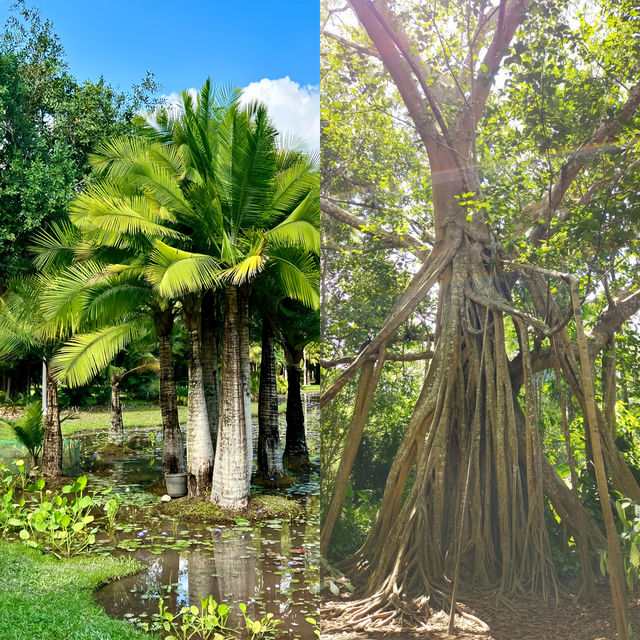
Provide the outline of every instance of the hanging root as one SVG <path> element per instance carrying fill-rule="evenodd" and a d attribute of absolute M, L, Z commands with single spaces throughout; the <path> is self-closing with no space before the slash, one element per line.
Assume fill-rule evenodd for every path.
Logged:
<path fill-rule="evenodd" d="M 429 370 L 402 443 L 390 471 L 380 511 L 363 547 L 340 566 L 362 585 L 362 598 L 337 606 L 335 612 L 344 624 L 363 631 L 404 625 L 420 629 L 433 628 L 441 608 L 460 615 L 453 622 L 476 625 L 475 631 L 487 631 L 486 625 L 463 609 L 458 600 L 485 595 L 502 608 L 515 609 L 525 599 L 557 604 L 561 591 L 552 558 L 544 516 L 545 494 L 561 504 L 567 514 L 578 514 L 583 532 L 575 535 L 585 563 L 594 541 L 587 514 L 576 499 L 569 504 L 547 475 L 554 472 L 542 450 L 530 351 L 530 330 L 562 344 L 565 320 L 557 314 L 543 322 L 515 309 L 499 283 L 505 278 L 483 262 L 482 252 L 470 247 L 456 255 L 443 277 L 439 314 L 439 332 Z M 504 315 L 512 317 L 519 341 L 525 399 L 524 411 L 517 399 L 519 385 L 512 381 L 505 343 Z M 413 470 L 413 484 L 408 492 L 405 485 Z"/>

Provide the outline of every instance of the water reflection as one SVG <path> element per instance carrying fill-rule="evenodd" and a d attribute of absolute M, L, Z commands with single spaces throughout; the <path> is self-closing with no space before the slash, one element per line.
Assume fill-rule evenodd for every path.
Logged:
<path fill-rule="evenodd" d="M 317 546 L 309 543 L 307 525 L 302 519 L 290 523 L 273 522 L 264 526 L 231 528 L 217 534 L 214 529 L 193 529 L 188 534 L 194 544 L 183 550 L 166 549 L 153 545 L 149 548 L 136 550 L 133 555 L 146 566 L 140 573 L 110 583 L 96 593 L 96 600 L 111 616 L 144 618 L 156 612 L 159 594 L 172 612 L 178 612 L 181 607 L 200 603 L 199 598 L 213 595 L 216 600 L 231 605 L 246 603 L 249 617 L 257 619 L 270 612 L 278 619 L 283 620 L 287 637 L 311 640 L 316 635 L 304 618 L 315 615 L 315 604 L 318 588 L 318 567 Z M 229 621 L 231 628 L 243 624 L 238 608 L 234 605 Z"/>

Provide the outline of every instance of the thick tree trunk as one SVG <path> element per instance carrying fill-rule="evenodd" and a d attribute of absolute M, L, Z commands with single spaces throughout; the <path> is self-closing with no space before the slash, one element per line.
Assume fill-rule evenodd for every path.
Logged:
<path fill-rule="evenodd" d="M 111 375 L 110 378 L 111 389 L 110 412 L 110 423 L 108 435 L 108 443 L 122 448 L 124 441 L 124 429 L 120 393 L 120 384 L 123 376 Z"/>
<path fill-rule="evenodd" d="M 431 605 L 447 606 L 451 591 L 451 578 L 459 565 L 458 591 L 463 598 L 470 588 L 496 591 L 506 598 L 529 594 L 548 600 L 557 595 L 557 583 L 541 507 L 543 500 L 540 454 L 533 403 L 534 395 L 529 387 L 524 434 L 518 427 L 506 352 L 500 299 L 500 276 L 484 262 L 482 246 L 467 240 L 456 256 L 441 288 L 441 323 L 429 372 L 405 437 L 391 469 L 378 517 L 362 549 L 342 566 L 366 578 L 365 600 L 353 605 L 353 616 L 359 616 L 364 608 L 386 612 L 376 619 L 386 623 L 407 609 L 400 602 L 411 603 L 412 616 L 425 615 Z M 405 484 L 413 467 L 415 471 L 412 488 L 403 502 Z M 466 491 L 470 518 L 458 511 Z"/>
<path fill-rule="evenodd" d="M 225 290 L 226 300 L 223 340 L 221 408 L 211 498 L 214 504 L 233 509 L 243 509 L 248 503 L 250 492 L 250 474 L 247 460 L 248 452 L 245 404 L 245 392 L 243 382 L 243 366 L 241 354 L 241 324 L 245 320 L 243 294 L 238 287 L 230 286 Z"/>
<path fill-rule="evenodd" d="M 216 448 L 219 416 L 220 391 L 217 322 L 219 315 L 216 305 L 216 299 L 210 290 L 203 296 L 201 315 L 201 333 L 203 378 L 209 423 L 214 453 Z"/>
<path fill-rule="evenodd" d="M 213 451 L 203 381 L 202 366 L 200 357 L 199 322 L 199 303 L 189 295 L 183 300 L 184 318 L 188 333 L 190 350 L 189 367 L 189 390 L 187 412 L 187 461 L 188 487 L 189 497 L 200 496 L 211 488 L 213 464 Z"/>
<path fill-rule="evenodd" d="M 162 418 L 163 434 L 162 469 L 164 473 L 176 473 L 183 472 L 185 468 L 184 457 L 183 439 L 179 424 L 172 346 L 173 315 L 171 308 L 156 312 L 154 318 L 157 337 L 159 341 L 159 373 L 160 383 L 159 400 Z"/>
<path fill-rule="evenodd" d="M 49 369 L 47 366 L 46 385 L 46 401 L 47 411 L 44 417 L 44 438 L 42 456 L 42 464 L 41 471 L 43 476 L 48 477 L 58 477 L 62 476 L 62 448 L 63 442 L 60 421 L 58 398 L 58 388 L 57 383 L 49 373 Z"/>
<path fill-rule="evenodd" d="M 302 350 L 290 348 L 285 348 L 285 353 L 287 357 L 287 374 L 288 384 L 286 414 L 287 427 L 284 456 L 284 463 L 290 468 L 296 470 L 304 470 L 310 466 L 306 437 L 303 407 L 301 393 L 301 372 L 300 363 L 302 359 Z"/>
<path fill-rule="evenodd" d="M 275 338 L 273 328 L 269 320 L 263 316 L 262 327 L 262 345 L 259 396 L 258 421 L 259 425 L 258 446 L 258 474 L 266 479 L 275 479 L 285 476 L 282 461 L 282 450 L 279 432 L 278 398 L 277 391 L 275 353 Z"/>

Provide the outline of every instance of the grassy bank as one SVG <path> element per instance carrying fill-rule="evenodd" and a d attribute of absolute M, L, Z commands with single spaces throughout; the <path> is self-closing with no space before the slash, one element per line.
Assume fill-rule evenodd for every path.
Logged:
<path fill-rule="evenodd" d="M 130 624 L 109 618 L 92 600 L 92 591 L 98 586 L 116 577 L 132 573 L 137 567 L 132 563 L 101 556 L 84 556 L 62 561 L 16 543 L 0 543 L 0 575 L 2 579 L 0 586 L 0 640 L 149 640 L 154 637 L 138 631 Z"/>

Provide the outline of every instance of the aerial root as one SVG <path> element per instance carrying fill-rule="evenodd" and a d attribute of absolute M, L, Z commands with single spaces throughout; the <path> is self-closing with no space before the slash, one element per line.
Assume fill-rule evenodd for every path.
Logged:
<path fill-rule="evenodd" d="M 371 596 L 352 602 L 334 605 L 328 615 L 339 619 L 344 626 L 357 631 L 389 631 L 399 628 L 412 628 L 418 631 L 426 631 L 433 630 L 434 617 L 438 626 L 441 620 L 448 617 L 448 613 L 444 611 L 436 612 L 431 609 L 429 596 L 420 596 L 407 601 L 401 597 L 400 593 L 386 589 L 377 592 Z M 456 609 L 456 614 L 466 621 L 466 628 L 470 622 L 475 632 L 480 633 L 488 633 L 491 629 L 486 623 L 476 616 L 465 610 L 464 605 L 457 604 Z"/>

